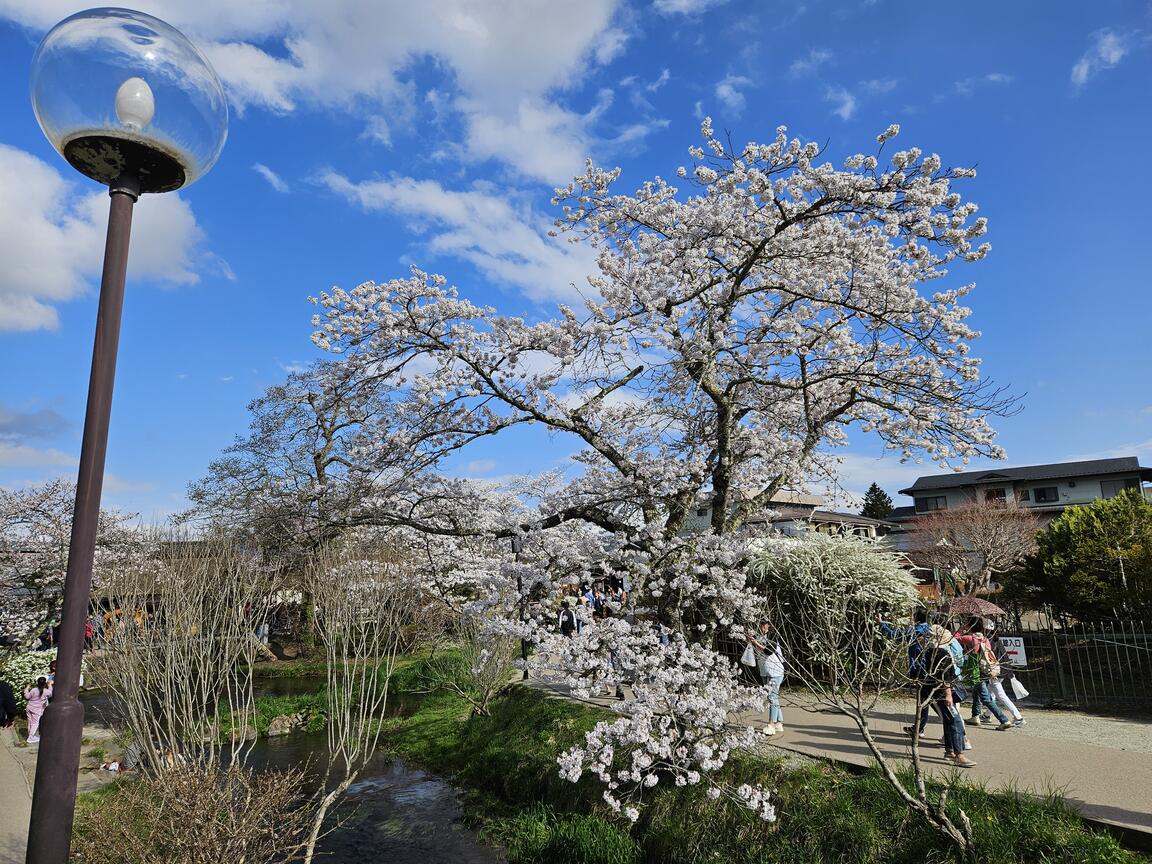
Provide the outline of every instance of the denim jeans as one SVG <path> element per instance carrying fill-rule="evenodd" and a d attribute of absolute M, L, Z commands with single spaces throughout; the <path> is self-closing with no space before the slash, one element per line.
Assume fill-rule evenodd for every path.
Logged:
<path fill-rule="evenodd" d="M 972 706 L 971 716 L 974 721 L 979 715 L 981 704 L 985 704 L 1001 724 L 1009 722 L 1009 717 L 997 704 L 995 699 L 991 695 L 987 681 L 981 681 L 979 685 L 972 688 L 971 694 Z"/>
<path fill-rule="evenodd" d="M 933 701 L 933 707 L 940 716 L 944 727 L 944 744 L 945 752 L 951 754 L 964 755 L 965 730 L 962 717 L 956 705 L 948 705 L 944 698 L 938 698 Z"/>
<path fill-rule="evenodd" d="M 934 701 L 933 694 L 935 687 L 931 684 L 920 683 L 917 699 L 920 706 L 918 721 L 919 729 L 920 733 L 923 733 L 928 723 L 930 707 Z"/>
<path fill-rule="evenodd" d="M 769 722 L 783 722 L 783 718 L 779 699 L 780 689 L 783 678 L 775 676 L 762 676 L 766 688 L 768 693 L 769 713 Z"/>

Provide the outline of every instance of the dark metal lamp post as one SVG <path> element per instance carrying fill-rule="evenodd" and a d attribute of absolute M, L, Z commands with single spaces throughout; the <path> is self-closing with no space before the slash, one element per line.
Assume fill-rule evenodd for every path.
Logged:
<path fill-rule="evenodd" d="M 226 137 L 227 111 L 223 90 L 213 68 L 190 41 L 171 26 L 151 16 L 126 9 L 102 8 L 77 13 L 59 23 L 44 37 L 33 59 L 30 94 L 37 119 L 47 138 L 75 169 L 110 188 L 111 204 L 60 627 L 54 695 L 42 722 L 26 859 L 29 864 L 65 864 L 69 853 L 84 714 L 78 690 L 100 505 L 133 207 L 140 194 L 178 190 L 202 176 L 217 161 Z"/>

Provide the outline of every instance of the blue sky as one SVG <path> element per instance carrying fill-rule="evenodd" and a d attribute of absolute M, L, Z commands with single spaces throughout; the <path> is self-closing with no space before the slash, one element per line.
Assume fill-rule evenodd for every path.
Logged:
<path fill-rule="evenodd" d="M 991 256 L 956 276 L 978 284 L 970 300 L 987 373 L 1023 396 L 1023 412 L 996 424 L 1012 465 L 1107 455 L 1137 455 L 1152 464 L 1148 250 L 1152 193 L 1152 4 L 1118 0 L 1062 4 L 973 2 L 962 7 L 878 0 L 739 3 L 734 0 L 648 0 L 644 3 L 448 0 L 425 4 L 355 0 L 201 0 L 194 4 L 169 1 L 139 5 L 195 37 L 222 74 L 232 105 L 229 141 L 213 172 L 181 193 L 143 199 L 137 210 L 109 456 L 106 501 L 155 519 L 182 508 L 184 489 L 246 424 L 245 404 L 295 366 L 313 360 L 307 297 L 329 287 L 403 276 L 412 263 L 444 274 L 466 294 L 511 312 L 544 317 L 588 268 L 587 254 L 548 239 L 551 188 L 570 179 L 585 156 L 623 168 L 627 188 L 684 164 L 704 113 L 737 141 L 769 139 L 778 125 L 827 144 L 832 158 L 867 149 L 889 122 L 902 124 L 901 142 L 980 170 L 966 190 L 990 220 Z M 0 0 L 0 485 L 18 486 L 74 472 L 82 421 L 106 208 L 105 193 L 70 169 L 42 137 L 28 104 L 28 67 L 37 43 L 50 24 L 84 6 L 63 0 Z M 479 477 L 562 465 L 573 447 L 530 434 L 468 452 L 450 468 Z M 845 454 L 844 487 L 857 492 L 876 479 L 892 493 L 931 467 L 876 460 L 874 443 L 861 436 Z"/>

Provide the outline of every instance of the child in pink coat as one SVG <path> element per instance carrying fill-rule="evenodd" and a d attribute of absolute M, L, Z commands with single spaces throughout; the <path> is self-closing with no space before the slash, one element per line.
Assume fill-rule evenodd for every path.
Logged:
<path fill-rule="evenodd" d="M 40 741 L 39 730 L 40 721 L 46 706 L 53 692 L 45 677 L 41 676 L 37 680 L 36 685 L 28 688 L 24 691 L 24 696 L 27 702 L 26 711 L 28 722 L 28 743 L 36 743 Z"/>

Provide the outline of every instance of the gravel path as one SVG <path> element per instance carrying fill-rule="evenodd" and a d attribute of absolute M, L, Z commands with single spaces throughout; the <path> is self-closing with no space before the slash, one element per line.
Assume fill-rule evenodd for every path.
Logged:
<path fill-rule="evenodd" d="M 1032 708 L 1024 704 L 1018 706 L 1026 719 L 1026 725 L 1016 730 L 1016 734 L 1056 741 L 1084 743 L 1107 748 L 1152 754 L 1152 721 L 1089 715 L 1073 711 Z"/>

